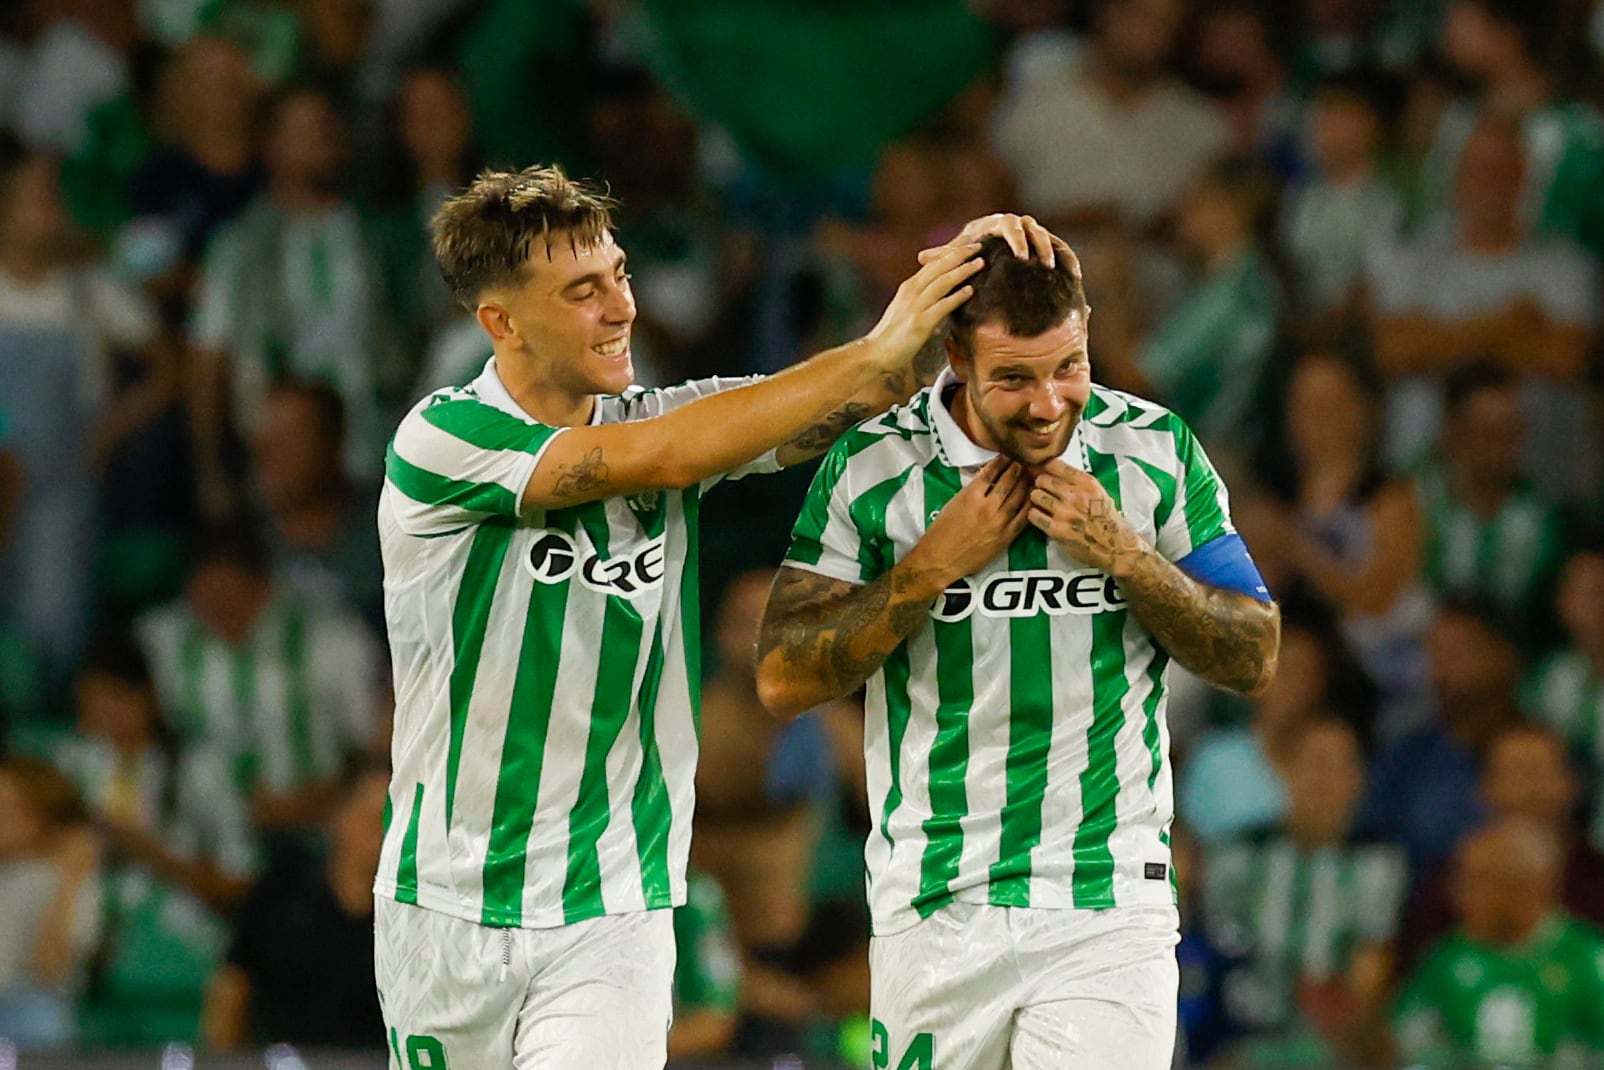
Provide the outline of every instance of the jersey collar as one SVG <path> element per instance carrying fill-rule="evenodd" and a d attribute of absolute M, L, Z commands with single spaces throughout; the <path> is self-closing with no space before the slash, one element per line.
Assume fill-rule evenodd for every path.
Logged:
<path fill-rule="evenodd" d="M 946 395 L 949 389 L 960 384 L 951 368 L 942 368 L 930 390 L 932 395 L 930 409 L 940 448 L 945 458 L 953 467 L 966 471 L 981 468 L 997 456 L 997 452 L 980 446 L 958 425 L 947 404 Z M 1085 422 L 1084 413 L 1073 429 L 1060 458 L 1073 468 L 1084 469 L 1082 435 Z"/>
<path fill-rule="evenodd" d="M 470 389 L 483 401 L 529 423 L 541 422 L 525 411 L 515 400 L 500 379 L 496 364 L 496 359 L 493 355 L 486 363 L 482 372 L 470 385 Z M 588 424 L 593 427 L 602 423 L 602 413 L 601 398 L 593 398 L 592 412 Z"/>

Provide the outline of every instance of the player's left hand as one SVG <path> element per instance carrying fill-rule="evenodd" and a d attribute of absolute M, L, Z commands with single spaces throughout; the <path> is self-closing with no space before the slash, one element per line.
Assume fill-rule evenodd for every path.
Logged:
<path fill-rule="evenodd" d="M 1119 512 L 1104 486 L 1090 474 L 1072 468 L 1061 460 L 1053 459 L 1037 473 L 1031 493 L 1028 520 L 1055 541 L 1073 558 L 1113 576 L 1119 564 L 1143 551 L 1142 539 Z"/>

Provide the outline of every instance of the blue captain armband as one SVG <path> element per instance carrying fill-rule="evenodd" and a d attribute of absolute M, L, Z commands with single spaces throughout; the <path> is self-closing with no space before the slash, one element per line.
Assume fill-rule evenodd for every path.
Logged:
<path fill-rule="evenodd" d="M 1269 602 L 1273 599 L 1241 537 L 1233 532 L 1218 537 L 1195 549 L 1175 564 L 1181 571 L 1194 580 L 1211 586 L 1240 592 L 1260 601 Z"/>

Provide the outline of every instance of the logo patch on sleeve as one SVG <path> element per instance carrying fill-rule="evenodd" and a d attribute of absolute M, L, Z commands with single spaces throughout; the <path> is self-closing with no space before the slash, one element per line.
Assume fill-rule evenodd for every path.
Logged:
<path fill-rule="evenodd" d="M 1144 878 L 1150 880 L 1162 880 L 1166 879 L 1168 870 L 1167 864 L 1163 863 L 1154 863 L 1150 862 L 1144 864 Z"/>

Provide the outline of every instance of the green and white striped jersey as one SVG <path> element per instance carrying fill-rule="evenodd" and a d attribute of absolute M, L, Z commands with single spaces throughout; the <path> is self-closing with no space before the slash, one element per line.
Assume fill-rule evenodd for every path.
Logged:
<path fill-rule="evenodd" d="M 1551 584 L 1561 564 L 1565 548 L 1563 522 L 1559 511 L 1524 486 L 1510 494 L 1494 516 L 1485 518 L 1452 494 L 1445 472 L 1434 466 L 1417 479 L 1416 487 L 1425 523 L 1425 575 L 1428 583 L 1438 594 L 1484 600 L 1514 615 L 1520 625 L 1531 626 L 1545 618 Z"/>
<path fill-rule="evenodd" d="M 1395 936 L 1407 886 L 1407 866 L 1400 850 L 1384 845 L 1336 845 L 1313 851 L 1305 850 L 1284 834 L 1224 845 L 1209 854 L 1204 901 L 1210 937 L 1224 954 L 1243 960 L 1226 981 L 1225 998 L 1233 1019 L 1259 1030 L 1296 1026 L 1296 990 L 1301 981 L 1328 981 L 1347 977 L 1355 953 L 1366 945 L 1390 942 Z"/>
<path fill-rule="evenodd" d="M 372 636 L 356 617 L 280 587 L 260 613 L 244 642 L 236 646 L 207 628 L 182 599 L 154 609 L 137 621 L 135 633 L 150 662 L 162 713 L 186 748 L 206 747 L 229 759 L 240 790 L 282 792 L 339 775 L 351 756 L 372 743 L 377 715 L 379 650 Z"/>
<path fill-rule="evenodd" d="M 473 384 L 426 397 L 404 418 L 389 449 L 378 517 L 397 705 L 389 820 L 376 885 L 377 894 L 491 926 L 538 928 L 683 903 L 694 791 L 700 670 L 697 536 L 700 498 L 716 479 L 683 490 L 609 499 L 519 518 L 519 499 L 546 446 L 565 429 L 540 424 L 524 413 L 501 384 L 493 358 Z M 595 424 L 645 419 L 748 380 L 709 380 L 597 398 Z M 772 452 L 730 475 L 777 469 Z"/>
<path fill-rule="evenodd" d="M 931 610 L 929 623 L 908 637 L 869 681 L 865 738 L 872 830 L 865 852 L 875 933 L 897 932 L 953 900 L 1016 906 L 1100 908 L 1175 902 L 1168 844 L 1173 802 L 1165 713 L 1167 656 L 1128 610 L 1115 582 L 1069 558 L 1035 528 L 1027 528 L 1005 554 L 946 591 Z M 939 393 L 953 381 L 945 373 L 931 390 L 846 434 L 825 458 L 797 522 L 787 564 L 845 581 L 866 584 L 889 570 L 912 548 L 944 505 L 994 455 L 973 443 L 954 421 Z M 1231 531 L 1226 490 L 1187 425 L 1167 409 L 1123 393 L 1095 386 L 1064 459 L 1098 478 L 1134 527 L 1172 561 Z"/>
<path fill-rule="evenodd" d="M 1563 738 L 1574 752 L 1584 756 L 1592 768 L 1604 768 L 1604 676 L 1595 669 L 1592 661 L 1582 650 L 1572 647 L 1557 652 L 1542 660 L 1522 681 L 1521 704 L 1526 715 L 1549 726 Z M 1596 845 L 1604 845 L 1604 795 L 1596 800 L 1590 837 Z"/>

